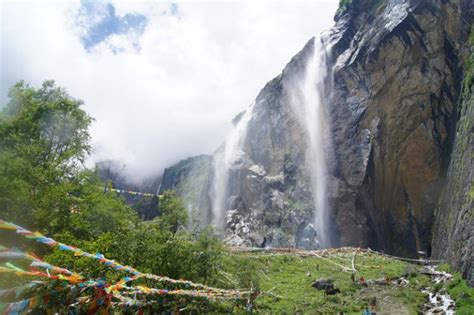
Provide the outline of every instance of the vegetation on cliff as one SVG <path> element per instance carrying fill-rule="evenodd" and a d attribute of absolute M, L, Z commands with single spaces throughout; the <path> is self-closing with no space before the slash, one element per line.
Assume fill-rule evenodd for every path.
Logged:
<path fill-rule="evenodd" d="M 447 259 L 449 263 L 462 273 L 472 288 L 474 284 L 474 266 L 472 262 L 474 240 L 472 230 L 474 222 L 474 209 L 472 204 L 474 200 L 473 175 L 472 168 L 474 145 L 472 138 L 472 132 L 474 125 L 474 26 L 467 41 L 463 48 L 463 81 L 461 93 L 457 108 L 458 114 L 458 119 L 456 123 L 456 133 L 450 158 L 450 164 L 446 176 L 446 180 L 435 215 L 436 217 L 432 244 L 434 256 Z"/>
<path fill-rule="evenodd" d="M 352 0 L 339 0 L 338 12 L 343 11 L 351 4 Z"/>

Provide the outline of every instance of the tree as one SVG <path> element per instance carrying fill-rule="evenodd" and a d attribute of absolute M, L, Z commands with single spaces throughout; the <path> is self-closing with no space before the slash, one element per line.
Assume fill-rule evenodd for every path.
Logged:
<path fill-rule="evenodd" d="M 69 96 L 65 90 L 55 86 L 53 81 L 47 81 L 37 90 L 20 81 L 10 91 L 10 101 L 0 113 L 0 212 L 0 217 L 52 237 L 61 242 L 76 246 L 92 253 L 98 252 L 143 271 L 166 275 L 176 278 L 187 278 L 195 281 L 216 282 L 222 256 L 222 245 L 209 227 L 194 238 L 185 229 L 189 221 L 188 212 L 182 200 L 173 192 L 165 192 L 157 201 L 160 214 L 155 220 L 143 222 L 118 194 L 110 190 L 102 191 L 102 183 L 98 168 L 94 171 L 87 169 L 82 165 L 90 150 L 88 128 L 92 120 L 81 108 L 82 102 Z M 119 280 L 124 274 L 119 271 L 112 271 L 96 261 L 85 257 L 75 257 L 73 253 L 48 247 L 38 243 L 18 244 L 20 240 L 14 232 L 8 237 L 0 230 L 1 245 L 12 244 L 30 249 L 35 246 L 34 252 L 53 264 L 80 271 L 85 275 L 95 278 L 105 278 L 111 283 Z M 111 161 L 105 171 L 105 182 L 109 181 L 115 173 L 120 173 L 115 171 Z M 173 303 L 158 307 L 171 309 L 186 302 L 177 297 Z M 56 296 L 60 302 L 62 296 Z"/>
<path fill-rule="evenodd" d="M 63 88 L 57 87 L 53 81 L 45 81 L 39 89 L 33 88 L 23 82 L 16 83 L 10 90 L 9 95 L 10 100 L 0 114 L 0 206 L 5 212 L 4 217 L 29 225 L 38 225 L 48 232 L 58 230 L 52 226 L 64 224 L 74 203 L 70 193 L 78 183 L 76 179 L 83 163 L 90 150 L 88 129 L 93 119 L 81 108 L 83 102 L 70 97 Z"/>
<path fill-rule="evenodd" d="M 53 168 L 57 175 L 72 175 L 84 161 L 90 150 L 88 129 L 93 119 L 81 108 L 83 102 L 70 97 L 63 88 L 56 87 L 54 81 L 45 81 L 40 89 L 32 88 L 23 82 L 19 82 L 11 88 L 9 94 L 10 100 L 2 112 L 0 117 L 0 141 L 2 150 L 14 150 L 19 157 L 29 158 L 34 166 L 39 166 L 46 170 Z"/>
<path fill-rule="evenodd" d="M 198 253 L 197 258 L 198 264 L 197 262 L 198 275 L 202 278 L 204 283 L 207 283 L 209 279 L 212 275 L 216 274 L 221 267 L 221 262 L 223 251 L 223 246 L 213 227 L 211 226 L 207 226 L 202 230 L 198 236 L 197 243 Z"/>
<path fill-rule="evenodd" d="M 188 212 L 182 200 L 177 196 L 175 192 L 171 191 L 167 191 L 159 198 L 159 209 L 160 215 L 156 220 L 162 229 L 170 231 L 174 236 L 180 227 L 186 227 L 189 219 Z"/>

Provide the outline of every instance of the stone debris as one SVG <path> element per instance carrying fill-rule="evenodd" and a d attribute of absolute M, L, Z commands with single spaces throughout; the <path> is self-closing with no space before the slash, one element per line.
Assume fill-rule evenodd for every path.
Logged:
<path fill-rule="evenodd" d="M 432 292 L 433 288 L 427 288 L 421 291 L 422 292 L 428 294 L 428 302 L 424 304 L 423 309 L 423 314 L 444 314 L 448 315 L 455 314 L 455 310 L 456 308 L 454 300 L 450 297 L 448 293 L 443 291 L 437 292 Z M 434 284 L 444 283 L 452 279 L 452 275 L 446 272 L 442 271 L 437 271 L 435 266 L 425 266 L 421 273 L 431 276 L 432 280 Z"/>
<path fill-rule="evenodd" d="M 334 295 L 340 293 L 340 290 L 334 286 L 333 280 L 331 279 L 320 279 L 313 282 L 312 287 L 318 290 L 324 290 L 326 295 Z"/>
<path fill-rule="evenodd" d="M 455 314 L 455 303 L 448 294 L 444 294 L 437 292 L 438 293 L 433 293 L 427 290 L 421 291 L 428 294 L 429 298 L 429 302 L 425 303 L 423 307 L 423 314 L 429 314 L 427 315 L 436 314 L 444 314 L 448 315 Z"/>
<path fill-rule="evenodd" d="M 425 266 L 422 271 L 423 274 L 431 276 L 435 284 L 442 283 L 444 283 L 451 280 L 452 279 L 452 275 L 446 272 L 442 271 L 438 271 L 432 266 Z"/>

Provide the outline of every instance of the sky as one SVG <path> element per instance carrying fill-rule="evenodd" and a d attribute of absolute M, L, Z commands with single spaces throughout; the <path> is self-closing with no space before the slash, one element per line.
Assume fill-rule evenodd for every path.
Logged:
<path fill-rule="evenodd" d="M 234 116 L 248 107 L 267 82 L 279 74 L 285 66 L 310 38 L 332 27 L 338 0 L 278 1 L 191 1 L 175 2 L 153 1 L 47 1 L 0 1 L 0 107 L 8 101 L 8 88 L 18 81 L 24 80 L 34 86 L 39 86 L 43 80 L 52 79 L 60 86 L 65 87 L 71 96 L 84 101 L 84 108 L 95 120 L 91 128 L 93 152 L 88 164 L 105 159 L 119 160 L 126 165 L 126 171 L 132 180 L 160 174 L 162 170 L 184 158 L 200 154 L 212 154 L 225 139 L 232 127 L 231 121 Z"/>

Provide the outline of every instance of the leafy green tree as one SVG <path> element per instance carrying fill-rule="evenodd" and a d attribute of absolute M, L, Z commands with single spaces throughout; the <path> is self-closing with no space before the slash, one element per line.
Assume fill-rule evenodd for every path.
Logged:
<path fill-rule="evenodd" d="M 157 220 L 159 226 L 163 229 L 169 231 L 174 235 L 180 227 L 186 228 L 189 218 L 188 212 L 185 206 L 183 201 L 179 198 L 175 192 L 171 191 L 167 191 L 159 198 L 159 210 L 160 214 Z"/>
<path fill-rule="evenodd" d="M 69 96 L 65 90 L 57 86 L 51 81 L 47 81 L 37 90 L 20 81 L 10 91 L 10 101 L 0 113 L 0 218 L 35 229 L 64 243 L 76 246 L 91 253 L 99 252 L 110 258 L 135 267 L 140 271 L 209 283 L 218 283 L 217 275 L 222 263 L 223 246 L 211 227 L 191 233 L 186 230 L 189 219 L 188 212 L 182 200 L 173 192 L 165 192 L 158 200 L 159 217 L 152 221 L 141 221 L 135 211 L 126 205 L 123 198 L 113 191 L 105 189 L 97 170 L 93 171 L 83 167 L 83 163 L 90 150 L 88 129 L 92 120 L 81 108 L 82 102 Z M 111 270 L 96 261 L 85 257 L 79 258 L 70 252 L 51 249 L 47 246 L 30 242 L 25 247 L 34 246 L 37 253 L 51 263 L 78 271 L 86 276 L 103 277 L 113 282 L 123 277 L 123 272 Z M 11 245 L 21 241 L 12 232 L 7 240 L 8 231 L 0 231 L 1 244 Z"/>
<path fill-rule="evenodd" d="M 11 88 L 9 94 L 10 100 L 1 113 L 0 141 L 3 150 L 14 150 L 18 157 L 27 158 L 32 165 L 51 171 L 49 180 L 53 181 L 68 175 L 74 175 L 81 163 L 82 164 L 90 149 L 89 141 L 90 137 L 88 130 L 92 119 L 81 107 L 83 102 L 70 97 L 63 88 L 56 87 L 54 81 L 45 81 L 40 89 L 34 89 L 23 82 L 19 82 Z"/>
<path fill-rule="evenodd" d="M 76 238 L 82 240 L 95 240 L 103 233 L 113 232 L 119 234 L 128 230 L 133 227 L 140 221 L 135 211 L 125 204 L 123 198 L 113 191 L 104 192 L 101 188 L 102 183 L 96 173 L 88 170 L 83 170 L 78 176 L 77 181 L 81 183 L 74 190 L 70 191 L 70 195 L 74 200 L 74 204 L 71 210 L 68 223 L 63 229 L 72 234 Z"/>
<path fill-rule="evenodd" d="M 197 240 L 197 247 L 198 251 L 197 260 L 197 271 L 203 282 L 207 283 L 212 276 L 213 275 L 218 273 L 219 269 L 221 269 L 223 249 L 223 245 L 212 226 L 206 226 L 200 233 Z"/>
<path fill-rule="evenodd" d="M 56 86 L 53 81 L 45 81 L 40 89 L 33 88 L 23 82 L 19 82 L 10 89 L 9 96 L 10 100 L 0 113 L 0 206 L 4 212 L 3 217 L 29 226 L 35 225 L 44 229 L 48 232 L 57 232 L 66 222 L 74 203 L 69 193 L 77 185 L 76 176 L 90 150 L 88 128 L 93 119 L 81 108 L 83 102 L 70 97 L 64 89 Z"/>

